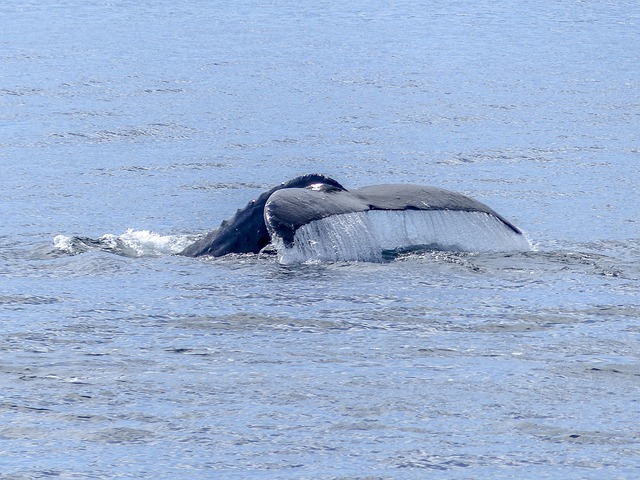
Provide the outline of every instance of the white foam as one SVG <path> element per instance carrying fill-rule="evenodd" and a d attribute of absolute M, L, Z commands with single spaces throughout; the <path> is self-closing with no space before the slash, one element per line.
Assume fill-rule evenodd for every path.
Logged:
<path fill-rule="evenodd" d="M 73 243 L 73 237 L 62 235 L 57 235 L 54 239 L 54 248 L 62 252 L 70 254 L 75 254 L 75 249 Z"/>
<path fill-rule="evenodd" d="M 296 232 L 293 247 L 285 247 L 282 241 L 274 238 L 280 263 L 296 263 L 322 261 L 382 261 L 383 252 L 422 246 L 426 248 L 452 251 L 491 252 L 527 251 L 532 248 L 527 238 L 515 232 L 494 216 L 484 213 L 443 210 L 425 211 L 410 210 L 404 211 L 393 211 L 374 210 L 331 216 L 300 227 Z"/>
<path fill-rule="evenodd" d="M 96 239 L 59 235 L 54 238 L 54 248 L 69 254 L 76 254 L 85 252 L 89 250 L 99 250 L 132 257 L 159 256 L 179 253 L 194 240 L 190 236 L 170 235 L 160 235 L 147 230 L 139 230 L 129 229 L 122 235 L 106 234 Z"/>
<path fill-rule="evenodd" d="M 147 230 L 136 231 L 132 229 L 128 229 L 126 233 L 117 238 L 129 248 L 136 252 L 137 256 L 162 255 L 175 254 L 179 253 L 191 243 L 191 238 L 186 236 L 172 235 L 160 235 Z"/>

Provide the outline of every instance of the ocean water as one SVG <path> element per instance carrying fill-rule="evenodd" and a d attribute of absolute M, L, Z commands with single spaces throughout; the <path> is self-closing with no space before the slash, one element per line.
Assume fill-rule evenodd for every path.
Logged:
<path fill-rule="evenodd" d="M 640 474 L 640 206 L 640 4 L 634 1 L 548 0 L 533 1 L 269 2 L 59 0 L 31 2 L 8 0 L 0 4 L 0 182 L 0 479 L 70 478 L 237 479 L 424 479 L 502 478 L 631 479 Z M 330 175 L 348 188 L 381 183 L 423 183 L 465 193 L 491 206 L 527 233 L 534 249 L 523 252 L 409 252 L 381 262 L 321 262 L 281 264 L 273 254 L 190 259 L 172 254 L 268 188 L 310 171 Z M 75 236 L 100 240 L 101 248 L 72 241 Z"/>

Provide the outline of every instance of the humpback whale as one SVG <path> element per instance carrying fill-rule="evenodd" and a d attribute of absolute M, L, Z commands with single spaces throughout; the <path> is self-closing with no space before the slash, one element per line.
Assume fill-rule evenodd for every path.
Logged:
<path fill-rule="evenodd" d="M 430 186 L 403 184 L 373 185 L 349 191 L 332 178 L 319 174 L 308 174 L 283 183 L 263 193 L 214 230 L 185 248 L 180 254 L 195 257 L 207 255 L 216 257 L 234 253 L 258 253 L 269 244 L 274 244 L 279 252 L 321 243 L 308 235 L 317 235 L 319 230 L 332 233 L 329 248 L 338 251 L 342 246 L 337 244 L 356 240 L 359 235 L 372 237 L 366 240 L 377 249 L 399 249 L 420 246 L 454 250 L 474 250 L 478 248 L 489 250 L 527 250 L 531 247 L 520 229 L 485 204 L 462 194 Z M 350 260 L 342 255 L 332 253 L 328 258 Z M 359 223 L 362 231 L 352 227 Z M 333 224 L 326 223 L 335 219 Z"/>
<path fill-rule="evenodd" d="M 273 193 L 282 189 L 305 188 L 312 188 L 319 185 L 326 189 L 346 190 L 338 182 L 326 176 L 318 174 L 307 174 L 283 183 L 261 194 L 258 198 L 251 201 L 246 207 L 239 209 L 231 219 L 223 221 L 219 227 L 187 247 L 180 254 L 195 257 L 205 255 L 218 257 L 233 253 L 258 253 L 272 241 L 264 217 L 265 205 Z"/>

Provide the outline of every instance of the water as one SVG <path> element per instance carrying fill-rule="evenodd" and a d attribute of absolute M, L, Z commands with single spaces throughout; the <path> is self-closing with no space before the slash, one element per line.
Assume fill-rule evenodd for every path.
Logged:
<path fill-rule="evenodd" d="M 129 228 L 126 233 L 120 235 L 106 234 L 97 239 L 93 239 L 85 237 L 71 237 L 63 235 L 59 235 L 54 238 L 54 248 L 49 254 L 61 254 L 76 255 L 91 251 L 99 251 L 108 252 L 128 257 L 146 257 L 179 254 L 194 241 L 195 237 L 187 235 L 161 235 L 148 231 L 136 231 Z"/>
<path fill-rule="evenodd" d="M 640 238 L 638 234 L 640 7 L 632 1 L 442 2 L 274 2 L 9 2 L 0 5 L 3 24 L 0 81 L 0 203 L 4 219 L 0 228 L 0 478 L 403 478 L 636 478 L 640 465 L 638 450 Z M 412 252 L 383 263 L 351 262 L 281 265 L 273 255 L 193 259 L 168 254 L 182 241 L 208 231 L 266 188 L 309 171 L 328 174 L 349 188 L 381 183 L 422 183 L 461 192 L 483 201 L 527 232 L 535 251 L 503 253 Z M 114 242 L 115 253 L 88 246 L 82 254 L 64 240 L 77 236 Z"/>
<path fill-rule="evenodd" d="M 282 240 L 276 238 L 274 243 L 277 247 L 278 260 L 283 263 L 296 263 L 352 261 L 382 262 L 386 252 L 392 258 L 399 252 L 426 250 L 441 250 L 469 252 L 498 252 L 527 251 L 532 248 L 525 236 L 514 231 L 494 216 L 480 212 L 448 211 L 390 211 L 375 210 L 327 217 L 302 226 L 296 231 L 293 245 L 288 249 Z"/>

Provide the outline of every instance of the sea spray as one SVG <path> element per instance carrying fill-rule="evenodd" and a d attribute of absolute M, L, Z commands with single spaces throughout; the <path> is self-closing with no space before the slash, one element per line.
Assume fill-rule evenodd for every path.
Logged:
<path fill-rule="evenodd" d="M 93 250 L 102 251 L 130 257 L 149 257 L 176 254 L 180 252 L 193 241 L 193 237 L 182 235 L 162 235 L 146 230 L 139 230 L 129 229 L 122 235 L 106 234 L 96 239 L 85 237 L 59 235 L 54 238 L 54 247 L 63 253 L 74 255 Z"/>

